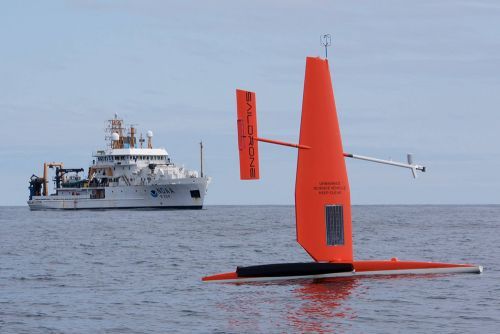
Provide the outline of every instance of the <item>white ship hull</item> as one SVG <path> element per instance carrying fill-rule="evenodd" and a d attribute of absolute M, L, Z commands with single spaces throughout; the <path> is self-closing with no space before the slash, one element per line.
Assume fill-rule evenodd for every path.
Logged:
<path fill-rule="evenodd" d="M 31 210 L 43 210 L 58 209 L 63 210 L 86 209 L 121 209 L 144 208 L 177 209 L 201 209 L 203 206 L 204 199 L 209 181 L 209 178 L 198 178 L 173 179 L 168 182 L 151 185 L 140 185 L 116 186 L 101 188 L 64 188 L 64 195 L 55 194 L 48 196 L 35 196 L 27 202 Z M 97 190 L 101 190 L 104 198 L 93 198 L 92 193 Z"/>

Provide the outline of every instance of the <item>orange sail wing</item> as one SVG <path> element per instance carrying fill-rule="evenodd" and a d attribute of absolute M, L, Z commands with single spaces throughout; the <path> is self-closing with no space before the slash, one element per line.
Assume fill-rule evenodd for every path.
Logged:
<path fill-rule="evenodd" d="M 254 180 L 259 179 L 259 166 L 258 143 L 255 139 L 257 136 L 256 100 L 255 94 L 256 93 L 242 90 L 236 90 L 237 102 L 237 120 L 238 142 L 240 169 L 240 178 L 243 180 Z"/>
<path fill-rule="evenodd" d="M 306 145 L 311 149 L 299 149 L 295 193 L 297 240 L 315 261 L 340 262 L 353 262 L 350 192 L 341 138 L 330 75 L 328 61 L 320 58 L 307 57 L 306 66 L 300 135 L 300 145 Z"/>

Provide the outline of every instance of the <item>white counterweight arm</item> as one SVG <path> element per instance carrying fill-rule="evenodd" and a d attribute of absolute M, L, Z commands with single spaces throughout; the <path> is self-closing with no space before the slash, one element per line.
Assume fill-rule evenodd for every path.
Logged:
<path fill-rule="evenodd" d="M 377 163 L 390 165 L 405 168 L 407 168 L 411 170 L 415 179 L 417 176 L 416 171 L 426 172 L 426 167 L 421 165 L 413 164 L 413 159 L 412 154 L 407 154 L 408 163 L 397 162 L 389 160 L 386 160 L 375 158 L 348 153 L 344 153 L 345 157 L 351 158 L 368 161 Z"/>

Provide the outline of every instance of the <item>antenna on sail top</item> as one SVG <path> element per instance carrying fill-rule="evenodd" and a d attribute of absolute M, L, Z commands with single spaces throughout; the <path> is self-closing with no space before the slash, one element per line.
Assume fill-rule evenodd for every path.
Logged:
<path fill-rule="evenodd" d="M 331 35 L 329 34 L 325 34 L 320 36 L 320 45 L 324 47 L 325 49 L 325 58 L 328 58 L 328 47 L 331 46 Z"/>

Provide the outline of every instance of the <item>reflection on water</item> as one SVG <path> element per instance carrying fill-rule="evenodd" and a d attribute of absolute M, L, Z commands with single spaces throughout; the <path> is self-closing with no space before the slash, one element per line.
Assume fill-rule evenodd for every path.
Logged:
<path fill-rule="evenodd" d="M 356 314 L 353 310 L 345 305 L 346 300 L 350 297 L 353 290 L 360 284 L 355 278 L 337 278 L 335 279 L 314 281 L 300 284 L 293 292 L 294 297 L 302 302 L 300 308 L 291 309 L 287 317 L 293 328 L 300 332 L 313 332 L 318 333 L 331 332 L 337 329 L 346 329 L 339 327 L 343 324 L 345 328 L 345 322 L 340 323 L 335 320 L 355 318 Z"/>
<path fill-rule="evenodd" d="M 410 275 L 396 276 L 364 277 L 360 278 L 350 277 L 315 280 L 301 280 L 281 281 L 262 283 L 250 283 L 226 285 L 232 297 L 224 304 L 219 304 L 218 309 L 222 311 L 227 321 L 226 330 L 230 332 L 268 332 L 270 324 L 278 332 L 319 333 L 344 333 L 353 331 L 354 320 L 359 321 L 359 309 L 350 306 L 356 304 L 356 300 L 362 299 L 368 292 L 369 287 L 379 282 L 388 289 L 392 286 L 388 281 L 406 281 L 410 283 L 416 279 L 422 279 L 427 280 L 432 278 L 443 277 L 443 275 Z"/>
<path fill-rule="evenodd" d="M 371 206 L 353 207 L 354 230 L 357 241 L 356 256 L 363 259 L 382 258 L 395 255 L 401 258 L 458 262 L 470 261 L 487 267 L 484 275 L 420 276 L 337 279 L 319 284 L 308 281 L 258 285 L 212 284 L 202 283 L 199 278 L 209 273 L 233 269 L 235 265 L 311 261 L 308 256 L 293 239 L 295 232 L 293 207 L 216 207 L 195 211 L 133 211 L 79 212 L 31 212 L 25 208 L 0 208 L 0 333 L 161 333 L 292 333 L 315 332 L 352 333 L 416 332 L 427 333 L 475 333 L 479 327 L 482 333 L 498 333 L 500 318 L 498 303 L 500 272 L 498 267 L 500 206 Z"/>
<path fill-rule="evenodd" d="M 283 281 L 268 283 L 256 283 L 234 284 L 231 289 L 235 298 L 230 299 L 229 303 L 219 304 L 218 308 L 224 313 L 227 320 L 227 331 L 232 332 L 264 332 L 269 329 L 269 323 L 272 323 L 277 332 L 288 332 L 291 328 L 295 332 L 308 333 L 342 332 L 348 329 L 350 320 L 356 317 L 354 310 L 346 306 L 346 302 L 359 285 L 359 281 L 354 278 L 336 278 L 328 280 L 321 280 Z"/>

